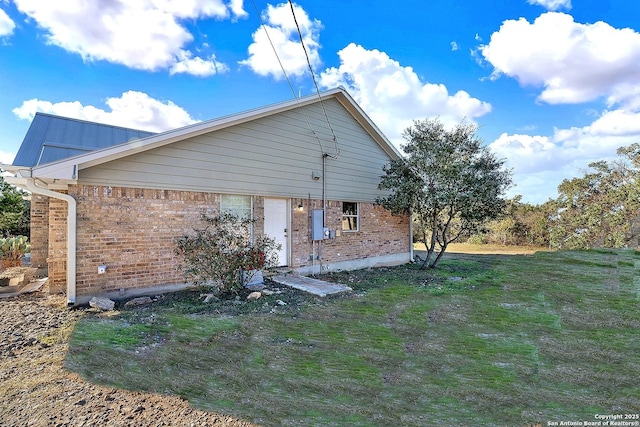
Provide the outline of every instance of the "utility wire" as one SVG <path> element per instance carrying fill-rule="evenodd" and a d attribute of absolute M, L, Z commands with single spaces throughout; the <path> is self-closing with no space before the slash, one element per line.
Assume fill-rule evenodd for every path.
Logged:
<path fill-rule="evenodd" d="M 257 15 L 258 15 L 261 25 L 265 33 L 280 66 L 284 76 L 297 103 L 299 103 L 299 98 L 296 94 L 295 90 L 287 74 L 283 64 L 273 43 L 266 26 L 258 9 L 255 3 L 255 0 L 251 0 Z M 319 145 L 321 153 L 325 154 L 324 153 L 324 149 L 320 140 L 317 134 L 313 129 L 307 116 L 304 111 L 304 109 L 300 109 L 301 112 L 307 124 L 309 130 L 315 137 Z M 295 21 L 295 14 L 294 19 Z M 305 52 L 306 55 L 306 49 Z"/>
<path fill-rule="evenodd" d="M 276 50 L 268 31 L 266 25 L 263 20 L 261 15 L 255 3 L 255 0 L 252 0 L 252 3 L 256 12 L 258 16 L 262 27 L 272 48 L 286 80 L 294 97 L 297 98 L 295 90 L 289 78 Z"/>
<path fill-rule="evenodd" d="M 334 143 L 335 149 L 335 154 L 331 158 L 337 158 L 340 153 L 340 151 L 336 135 L 333 128 L 331 124 L 323 102 L 315 76 L 306 47 L 305 46 L 303 38 L 295 13 L 293 4 L 291 0 L 288 0 L 290 7 L 294 20 L 299 37 L 306 59 L 317 94 L 326 120 L 332 135 Z"/>

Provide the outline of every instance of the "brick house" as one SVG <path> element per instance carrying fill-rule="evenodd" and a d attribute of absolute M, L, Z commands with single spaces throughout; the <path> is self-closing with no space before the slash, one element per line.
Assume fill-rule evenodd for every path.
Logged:
<path fill-rule="evenodd" d="M 118 297 L 180 289 L 188 285 L 177 267 L 174 240 L 200 224 L 200 213 L 214 214 L 221 211 L 250 214 L 255 220 L 253 233 L 268 233 L 282 245 L 279 263 L 306 275 L 337 269 L 349 269 L 405 263 L 412 259 L 410 218 L 393 215 L 374 203 L 383 166 L 400 155 L 346 91 L 340 88 L 321 93 L 157 134 L 48 115 L 37 114 L 12 165 L 1 168 L 16 175 L 6 180 L 32 191 L 32 265 L 48 266 L 51 290 L 66 291 L 69 304 L 83 303 L 97 294 Z"/>

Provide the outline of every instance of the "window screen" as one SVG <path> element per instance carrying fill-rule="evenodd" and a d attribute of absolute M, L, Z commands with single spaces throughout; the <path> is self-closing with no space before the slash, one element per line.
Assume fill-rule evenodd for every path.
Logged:
<path fill-rule="evenodd" d="M 342 207 L 342 231 L 358 231 L 359 229 L 358 207 L 358 203 L 352 202 L 343 202 Z"/>
<path fill-rule="evenodd" d="M 221 198 L 221 211 L 225 213 L 230 213 L 240 218 L 244 218 L 251 219 L 251 196 L 233 195 L 225 195 L 223 194 Z"/>

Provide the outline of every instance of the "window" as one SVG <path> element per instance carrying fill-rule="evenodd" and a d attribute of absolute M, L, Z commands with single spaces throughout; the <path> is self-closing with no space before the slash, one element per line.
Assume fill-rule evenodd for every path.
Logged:
<path fill-rule="evenodd" d="M 358 204 L 354 202 L 343 202 L 342 207 L 342 231 L 359 231 L 358 208 Z"/>
<path fill-rule="evenodd" d="M 239 218 L 245 218 L 252 219 L 251 196 L 233 195 L 227 195 L 223 194 L 221 197 L 221 212 L 233 214 Z"/>

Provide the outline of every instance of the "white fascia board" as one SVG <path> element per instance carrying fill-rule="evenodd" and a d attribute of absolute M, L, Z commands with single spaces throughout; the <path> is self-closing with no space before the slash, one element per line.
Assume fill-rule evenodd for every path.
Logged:
<path fill-rule="evenodd" d="M 5 164 L 0 163 L 0 169 L 3 171 L 15 174 L 17 174 L 22 170 L 26 170 L 30 169 L 30 167 L 24 166 L 20 166 Z"/>
<path fill-rule="evenodd" d="M 21 188 L 26 189 L 26 178 L 25 178 L 18 176 L 4 176 L 4 181 L 11 185 Z"/>
<path fill-rule="evenodd" d="M 42 177 L 43 176 L 36 177 L 33 173 L 33 168 L 26 166 L 10 165 L 0 164 L 0 169 L 14 175 L 4 175 L 3 178 L 10 184 L 29 191 L 26 182 L 29 178 L 37 178 L 38 181 L 43 188 L 53 190 L 64 190 L 68 189 L 68 185 L 76 184 L 74 183 L 78 182 L 74 179 L 66 179 Z"/>
<path fill-rule="evenodd" d="M 78 168 L 76 163 L 58 162 L 48 165 L 52 167 L 42 168 L 34 167 L 32 171 L 32 177 L 44 180 L 61 180 L 76 181 Z"/>

